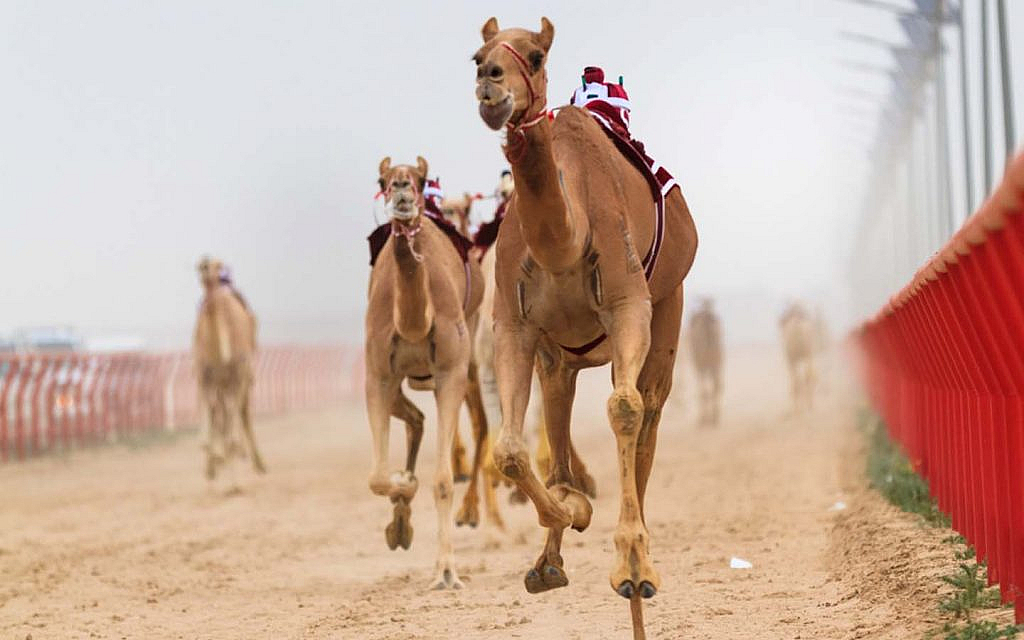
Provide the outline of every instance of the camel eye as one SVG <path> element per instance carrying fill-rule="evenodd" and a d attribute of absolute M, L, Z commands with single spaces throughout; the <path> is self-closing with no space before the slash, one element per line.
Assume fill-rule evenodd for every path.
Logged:
<path fill-rule="evenodd" d="M 544 54 L 539 51 L 534 51 L 529 55 L 529 59 L 532 65 L 535 72 L 539 70 L 544 59 Z"/>

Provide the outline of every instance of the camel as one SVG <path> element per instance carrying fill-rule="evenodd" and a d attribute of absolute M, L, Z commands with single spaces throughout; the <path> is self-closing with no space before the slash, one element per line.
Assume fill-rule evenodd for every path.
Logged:
<path fill-rule="evenodd" d="M 698 425 L 716 426 L 719 421 L 719 408 L 722 385 L 721 380 L 722 361 L 723 357 L 720 322 L 710 298 L 705 298 L 699 310 L 691 317 L 689 331 L 691 352 L 696 375 L 699 399 L 699 412 Z"/>
<path fill-rule="evenodd" d="M 453 469 L 451 452 L 463 401 L 471 404 L 471 414 L 483 416 L 478 387 L 470 383 L 470 370 L 475 326 L 483 290 L 483 278 L 475 261 L 465 259 L 441 227 L 426 219 L 423 193 L 429 165 L 419 156 L 416 165 L 394 165 L 385 157 L 378 166 L 379 182 L 390 221 L 390 236 L 377 257 L 371 272 L 366 319 L 366 404 L 373 442 L 372 468 L 368 485 L 374 494 L 388 497 L 394 505 L 393 519 L 384 533 L 390 549 L 409 548 L 412 538 L 410 503 L 418 490 L 415 466 L 422 430 L 422 415 L 400 391 L 404 379 L 430 384 L 434 391 L 438 415 L 438 459 L 432 484 L 438 520 L 438 550 L 432 589 L 459 589 L 464 587 L 455 567 L 452 534 Z M 405 470 L 388 472 L 390 415 L 407 421 L 407 454 Z M 473 420 L 478 442 L 484 441 L 486 423 Z M 483 457 L 479 446 L 475 458 Z"/>
<path fill-rule="evenodd" d="M 457 228 L 462 235 L 471 239 L 472 236 L 470 228 L 470 215 L 474 198 L 472 194 L 465 192 L 462 196 L 455 198 L 450 198 L 446 197 L 441 200 L 440 209 L 442 214 L 447 221 Z"/>
<path fill-rule="evenodd" d="M 815 359 L 819 337 L 814 321 L 800 303 L 791 303 L 779 320 L 784 350 L 791 381 L 791 389 L 794 413 L 800 413 L 812 408 L 814 389 L 816 381 Z"/>
<path fill-rule="evenodd" d="M 474 53 L 479 114 L 489 129 L 508 131 L 504 151 L 517 186 L 496 245 L 495 359 L 503 423 L 492 454 L 499 469 L 527 494 L 537 510 L 539 524 L 549 531 L 544 549 L 524 580 L 527 592 L 536 593 L 568 585 L 560 546 L 566 527 L 582 531 L 589 525 L 593 506 L 574 485 L 569 452 L 571 410 L 578 370 L 611 363 L 613 391 L 607 402 L 607 416 L 615 436 L 621 487 L 619 517 L 614 537 L 617 558 L 610 574 L 611 589 L 630 601 L 635 637 L 643 637 L 641 599 L 655 596 L 661 581 L 649 555 L 649 537 L 643 505 L 654 454 L 661 409 L 671 388 L 683 307 L 683 280 L 693 263 L 697 242 L 696 229 L 680 189 L 670 189 L 665 198 L 663 235 L 659 235 L 649 183 L 585 110 L 568 105 L 553 116 L 546 110 L 547 86 L 545 64 L 554 36 L 553 24 L 543 17 L 539 33 L 517 28 L 501 30 L 493 16 L 482 27 L 483 46 Z M 531 467 L 522 432 L 535 361 L 541 384 L 546 429 L 552 452 L 551 474 L 546 484 L 539 481 Z"/>
<path fill-rule="evenodd" d="M 206 457 L 206 475 L 209 480 L 214 479 L 220 466 L 227 464 L 233 455 L 243 455 L 244 448 L 236 437 L 235 424 L 240 426 L 254 470 L 263 474 L 266 468 L 255 442 L 250 409 L 250 396 L 253 384 L 253 371 L 256 347 L 256 319 L 245 302 L 232 285 L 227 270 L 220 260 L 203 256 L 197 267 L 204 297 L 200 306 L 193 339 L 193 355 L 196 379 L 199 387 L 199 397 L 206 415 L 202 439 Z"/>

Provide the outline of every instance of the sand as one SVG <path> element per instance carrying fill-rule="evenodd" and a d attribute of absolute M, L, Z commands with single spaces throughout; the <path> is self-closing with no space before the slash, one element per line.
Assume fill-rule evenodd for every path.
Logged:
<path fill-rule="evenodd" d="M 432 402 L 428 394 L 413 397 L 429 416 L 420 472 L 424 485 L 413 504 L 414 543 L 410 551 L 388 551 L 383 532 L 391 506 L 367 490 L 369 435 L 360 398 L 337 410 L 264 419 L 256 427 L 270 473 L 260 478 L 243 468 L 238 472 L 239 493 L 205 483 L 196 435 L 187 432 L 134 447 L 119 445 L 0 466 L 0 638 L 343 638 L 347 639 L 630 638 L 628 606 L 608 585 L 617 502 L 613 437 L 602 412 L 609 387 L 607 370 L 583 375 L 575 409 L 574 436 L 599 485 L 593 522 L 585 533 L 567 532 L 563 549 L 570 586 L 536 596 L 526 594 L 521 581 L 544 540 L 531 507 L 509 505 L 504 488 L 499 495 L 510 531 L 457 529 L 454 542 L 465 591 L 427 592 L 433 568 L 436 524 L 428 481 L 435 461 Z M 649 638 L 728 639 L 916 638 L 937 624 L 938 577 L 952 565 L 943 532 L 922 527 L 915 518 L 897 512 L 864 487 L 861 441 L 854 424 L 854 402 L 833 382 L 810 416 L 787 416 L 787 381 L 776 348 L 736 350 L 728 357 L 723 425 L 714 430 L 698 429 L 685 374 L 665 412 L 647 506 L 653 556 L 663 580 L 661 591 L 645 608 Z M 404 436 L 396 426 L 391 448 L 398 466 Z M 752 569 L 730 569 L 733 556 L 751 562 Z"/>

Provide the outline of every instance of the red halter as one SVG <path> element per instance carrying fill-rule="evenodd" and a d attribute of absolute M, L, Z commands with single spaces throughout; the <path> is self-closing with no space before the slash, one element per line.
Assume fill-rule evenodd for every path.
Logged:
<path fill-rule="evenodd" d="M 537 95 L 530 77 L 530 66 L 514 47 L 505 42 L 501 42 L 498 44 L 511 54 L 516 64 L 528 91 L 529 101 L 523 117 L 528 119 L 515 124 L 511 120 L 505 124 L 508 131 L 508 139 L 505 151 L 506 158 L 512 164 L 522 159 L 526 151 L 526 137 L 525 130 L 536 125 L 549 116 L 546 106 L 546 99 L 542 104 L 540 109 L 535 116 L 527 118 L 527 114 L 531 111 L 537 98 Z M 513 144 L 519 151 L 513 155 Z M 517 142 L 513 142 L 513 136 L 518 136 Z"/>

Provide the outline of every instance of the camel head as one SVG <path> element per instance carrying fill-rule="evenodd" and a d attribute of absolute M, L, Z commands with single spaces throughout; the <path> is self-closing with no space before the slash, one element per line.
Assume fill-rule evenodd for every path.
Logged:
<path fill-rule="evenodd" d="M 428 163 L 423 157 L 418 156 L 416 166 L 406 165 L 392 165 L 390 157 L 384 157 L 379 166 L 379 187 L 384 196 L 384 206 L 390 218 L 394 221 L 409 223 L 417 218 L 423 208 L 423 191 L 427 179 Z"/>
<path fill-rule="evenodd" d="M 514 191 L 514 179 L 511 171 L 506 169 L 502 171 L 496 193 L 501 200 L 508 200 Z"/>
<path fill-rule="evenodd" d="M 459 229 L 464 235 L 468 235 L 469 221 L 473 199 L 473 195 L 465 193 L 457 198 L 444 198 L 441 203 L 440 209 L 445 219 Z"/>
<path fill-rule="evenodd" d="M 221 260 L 208 256 L 203 256 L 197 265 L 197 269 L 201 285 L 207 290 L 212 289 L 220 285 L 226 272 L 226 268 Z"/>
<path fill-rule="evenodd" d="M 541 32 L 533 32 L 519 28 L 500 30 L 496 18 L 492 17 L 482 27 L 483 46 L 473 55 L 473 61 L 477 65 L 476 96 L 479 102 L 479 113 L 485 124 L 493 130 L 498 130 L 507 125 L 516 126 L 544 112 L 547 92 L 547 80 L 545 68 L 546 56 L 553 41 L 554 27 L 546 17 L 541 18 Z"/>

